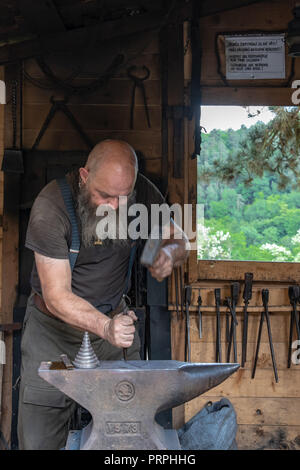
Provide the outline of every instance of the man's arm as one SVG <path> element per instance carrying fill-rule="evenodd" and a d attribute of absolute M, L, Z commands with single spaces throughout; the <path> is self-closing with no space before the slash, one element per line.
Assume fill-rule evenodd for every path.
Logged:
<path fill-rule="evenodd" d="M 152 266 L 148 268 L 152 276 L 159 281 L 161 281 L 165 278 L 171 275 L 173 268 L 179 266 L 185 262 L 188 257 L 189 253 L 189 242 L 187 237 L 185 233 L 171 220 L 170 227 L 170 237 L 163 240 L 161 248 Z"/>
<path fill-rule="evenodd" d="M 43 299 L 48 309 L 51 313 L 67 323 L 84 331 L 88 331 L 97 335 L 108 341 L 114 346 L 126 348 L 130 347 L 133 341 L 135 328 L 133 322 L 136 318 L 134 312 L 129 311 L 127 315 L 118 314 L 112 319 L 97 310 L 88 302 L 73 293 L 71 287 L 71 272 L 69 260 L 49 258 L 35 252 L 35 259 L 38 273 L 41 284 Z"/>

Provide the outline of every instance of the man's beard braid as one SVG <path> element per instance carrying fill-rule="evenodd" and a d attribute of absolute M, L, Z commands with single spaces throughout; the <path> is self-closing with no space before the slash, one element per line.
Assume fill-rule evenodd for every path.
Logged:
<path fill-rule="evenodd" d="M 115 227 L 112 221 L 107 228 L 106 232 L 101 235 L 98 227 L 98 236 L 96 232 L 97 225 L 105 216 L 96 216 L 97 206 L 91 205 L 90 195 L 86 184 L 82 184 L 77 195 L 77 213 L 80 221 L 81 229 L 81 239 L 82 245 L 86 248 L 93 247 L 97 240 L 103 240 L 103 244 L 111 243 L 115 246 L 127 246 L 131 243 L 130 239 L 119 238 L 120 229 L 119 220 L 119 207 L 115 213 L 116 225 Z M 134 190 L 133 193 L 128 197 L 127 202 L 128 208 L 135 203 L 135 198 L 136 194 Z M 124 231 L 124 227 L 122 231 Z"/>

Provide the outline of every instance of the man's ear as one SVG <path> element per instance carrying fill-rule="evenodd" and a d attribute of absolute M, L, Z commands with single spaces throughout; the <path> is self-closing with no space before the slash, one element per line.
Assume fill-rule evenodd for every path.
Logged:
<path fill-rule="evenodd" d="M 82 167 L 79 170 L 80 177 L 83 183 L 85 184 L 88 178 L 89 172 L 86 168 Z"/>

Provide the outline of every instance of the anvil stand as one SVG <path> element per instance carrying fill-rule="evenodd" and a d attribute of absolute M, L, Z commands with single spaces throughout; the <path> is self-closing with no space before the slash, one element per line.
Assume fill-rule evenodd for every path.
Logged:
<path fill-rule="evenodd" d="M 178 406 L 196 397 L 221 383 L 239 368 L 239 364 L 224 364 L 188 363 L 173 361 L 152 361 L 102 361 L 99 366 L 93 369 L 64 369 L 52 362 L 42 362 L 38 372 L 41 377 L 67 395 L 89 411 L 92 416 L 91 422 L 83 429 L 77 446 L 72 445 L 72 432 L 71 432 L 65 449 L 96 450 L 179 450 L 180 446 L 176 430 L 165 430 L 155 420 L 156 413 Z"/>

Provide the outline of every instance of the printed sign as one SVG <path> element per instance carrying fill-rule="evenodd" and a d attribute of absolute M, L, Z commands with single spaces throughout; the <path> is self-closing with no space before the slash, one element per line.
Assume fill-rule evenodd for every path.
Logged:
<path fill-rule="evenodd" d="M 257 36 L 252 35 L 242 36 L 225 36 L 226 66 L 226 78 L 229 79 L 285 79 L 285 37 L 283 33 L 279 35 Z"/>

